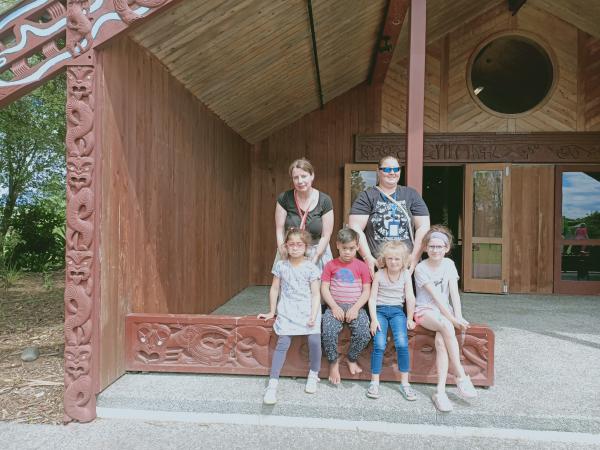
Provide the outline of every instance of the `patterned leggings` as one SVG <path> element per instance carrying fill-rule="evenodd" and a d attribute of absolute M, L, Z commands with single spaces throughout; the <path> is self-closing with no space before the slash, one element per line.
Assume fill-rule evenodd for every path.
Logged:
<path fill-rule="evenodd" d="M 351 362 L 356 362 L 362 350 L 367 346 L 371 339 L 369 326 L 370 324 L 368 316 L 365 310 L 361 307 L 357 318 L 348 324 L 351 331 L 350 345 L 347 356 Z M 336 361 L 338 357 L 338 342 L 339 336 L 344 324 L 335 318 L 330 308 L 328 308 L 323 315 L 322 322 L 322 341 L 325 354 L 329 362 L 332 363 Z M 352 305 L 350 304 L 340 304 L 339 306 L 346 312 Z"/>
<path fill-rule="evenodd" d="M 286 358 L 287 352 L 291 343 L 292 336 L 286 335 L 279 335 L 276 347 L 273 356 L 270 374 L 270 378 L 274 378 L 278 379 Z M 321 351 L 321 334 L 311 334 L 307 336 L 308 340 L 310 367 L 310 371 L 319 372 L 321 363 L 322 352 Z"/>

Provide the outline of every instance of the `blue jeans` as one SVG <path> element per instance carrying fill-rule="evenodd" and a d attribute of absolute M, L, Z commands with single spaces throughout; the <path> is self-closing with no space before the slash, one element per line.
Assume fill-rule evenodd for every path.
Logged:
<path fill-rule="evenodd" d="M 400 372 L 409 372 L 410 360 L 409 356 L 406 317 L 401 306 L 383 306 L 376 306 L 376 314 L 381 330 L 377 331 L 373 339 L 373 349 L 371 357 L 371 372 L 376 375 L 380 374 L 382 367 L 384 354 L 387 343 L 388 327 L 391 328 L 397 355 L 398 365 Z"/>

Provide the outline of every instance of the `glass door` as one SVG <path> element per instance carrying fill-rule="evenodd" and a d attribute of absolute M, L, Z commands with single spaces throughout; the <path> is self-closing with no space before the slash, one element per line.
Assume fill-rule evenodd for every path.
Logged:
<path fill-rule="evenodd" d="M 469 292 L 502 293 L 508 293 L 509 261 L 509 226 L 508 215 L 510 208 L 510 164 L 467 164 L 465 169 L 464 230 L 463 268 L 464 290 Z"/>
<path fill-rule="evenodd" d="M 600 166 L 557 166 L 556 178 L 555 246 L 554 273 L 555 292 L 565 294 L 600 294 Z"/>

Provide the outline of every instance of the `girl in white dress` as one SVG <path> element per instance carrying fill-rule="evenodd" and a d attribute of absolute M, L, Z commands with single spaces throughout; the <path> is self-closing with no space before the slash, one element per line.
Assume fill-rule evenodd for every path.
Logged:
<path fill-rule="evenodd" d="M 452 234 L 446 227 L 439 225 L 433 225 L 423 239 L 423 249 L 428 253 L 428 258 L 418 264 L 415 270 L 416 298 L 415 320 L 418 325 L 435 332 L 436 361 L 438 377 L 437 391 L 433 394 L 432 399 L 436 407 L 443 412 L 448 412 L 452 410 L 452 405 L 446 393 L 445 387 L 450 362 L 454 369 L 458 391 L 463 398 L 475 398 L 477 393 L 469 377 L 465 372 L 460 361 L 459 347 L 454 328 L 457 328 L 464 332 L 468 327 L 469 323 L 463 318 L 457 282 L 459 278 L 454 262 L 450 259 L 445 257 L 450 250 L 452 243 Z M 452 300 L 452 307 L 449 303 L 449 296 Z"/>
<path fill-rule="evenodd" d="M 321 360 L 321 338 L 320 275 L 320 271 L 315 264 L 306 258 L 307 248 L 311 243 L 311 237 L 308 232 L 297 228 L 290 228 L 285 235 L 284 243 L 286 247 L 287 259 L 277 261 L 272 271 L 273 279 L 269 295 L 270 305 L 270 312 L 257 317 L 267 320 L 273 318 L 277 311 L 277 317 L 273 327 L 275 333 L 279 336 L 276 348 L 273 356 L 269 382 L 263 398 L 265 404 L 275 404 L 277 400 L 276 395 L 279 377 L 282 368 L 293 336 L 307 336 L 308 340 L 310 367 L 305 390 L 308 394 L 316 392 Z"/>

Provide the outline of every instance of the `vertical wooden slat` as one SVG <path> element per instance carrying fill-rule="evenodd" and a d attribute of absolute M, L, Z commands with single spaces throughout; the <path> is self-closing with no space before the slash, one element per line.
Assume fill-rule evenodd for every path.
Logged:
<path fill-rule="evenodd" d="M 426 37 L 426 0 L 412 0 L 410 11 L 410 37 L 409 74 L 407 125 L 406 180 L 406 184 L 420 192 L 422 191 L 423 170 L 424 96 Z"/>
<path fill-rule="evenodd" d="M 443 43 L 441 47 L 440 77 L 439 102 L 439 132 L 446 132 L 448 129 L 448 82 L 449 60 L 450 42 L 449 35 L 446 35 L 443 39 Z"/>
<path fill-rule="evenodd" d="M 586 88 L 586 82 L 585 73 L 587 49 L 586 50 L 587 34 L 578 29 L 577 38 L 577 79 L 576 77 L 577 86 L 576 127 L 577 131 L 585 131 L 586 129 L 585 124 Z"/>

